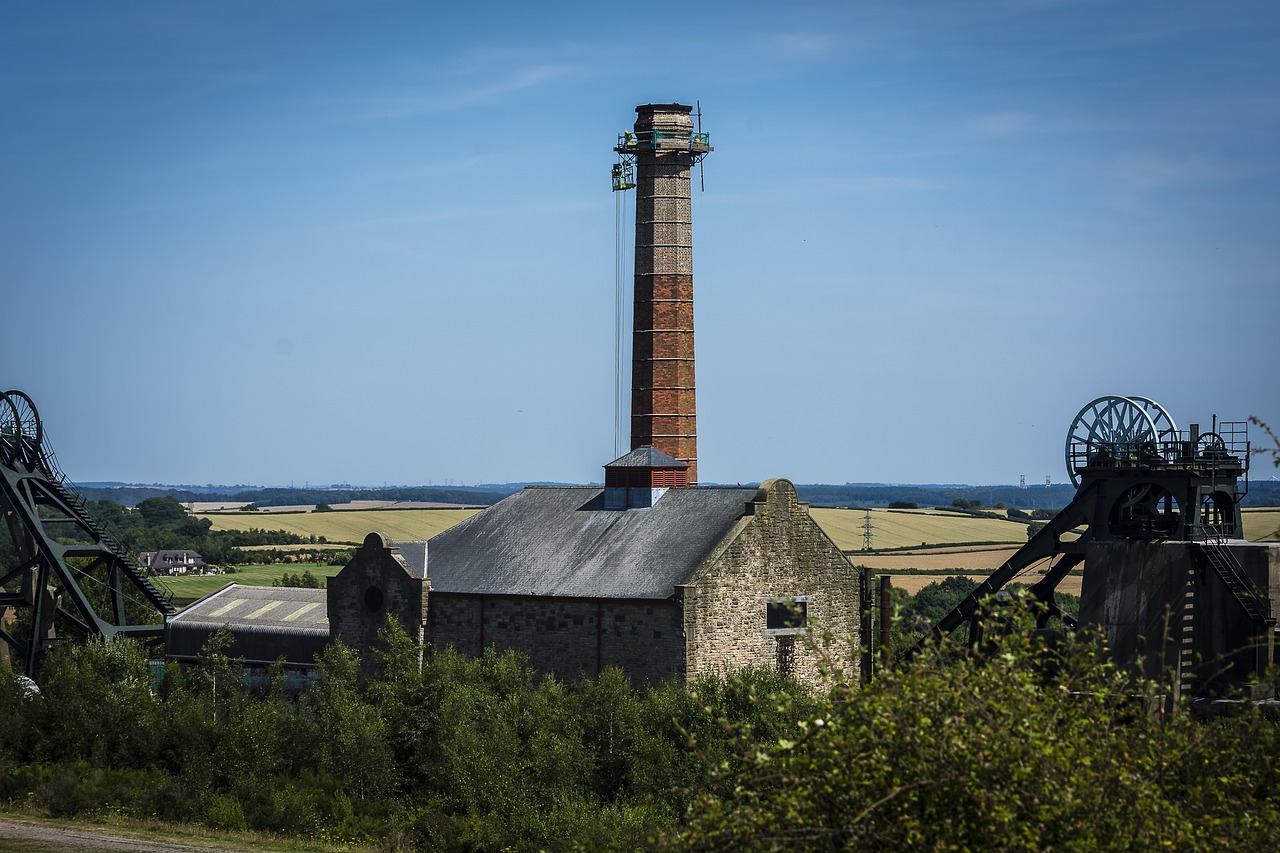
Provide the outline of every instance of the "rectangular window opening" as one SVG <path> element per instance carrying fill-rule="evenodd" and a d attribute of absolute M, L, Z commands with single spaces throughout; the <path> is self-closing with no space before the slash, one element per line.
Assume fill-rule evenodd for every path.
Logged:
<path fill-rule="evenodd" d="M 804 633 L 807 627 L 807 610 L 808 596 L 780 596 L 767 598 L 765 602 L 766 610 L 766 620 L 765 633 L 769 635 L 791 635 Z"/>

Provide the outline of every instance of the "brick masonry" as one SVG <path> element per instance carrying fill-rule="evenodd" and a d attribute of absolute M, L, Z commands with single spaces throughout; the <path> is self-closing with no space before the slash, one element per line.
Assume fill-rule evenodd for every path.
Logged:
<path fill-rule="evenodd" d="M 632 353 L 631 448 L 650 445 L 688 464 L 689 484 L 697 484 L 696 399 L 695 389 L 690 168 L 696 157 L 689 144 L 689 135 L 694 129 L 689 107 L 677 105 L 648 105 L 638 108 L 635 126 L 637 163 L 634 324 Z"/>

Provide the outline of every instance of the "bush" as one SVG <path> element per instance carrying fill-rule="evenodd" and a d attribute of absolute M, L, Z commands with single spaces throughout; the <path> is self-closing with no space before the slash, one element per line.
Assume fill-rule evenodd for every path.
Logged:
<path fill-rule="evenodd" d="M 838 684 L 790 731 L 769 738 L 743 736 L 737 754 L 695 800 L 689 819 L 662 841 L 668 849 L 716 850 L 1057 849 L 1244 849 L 1269 847 L 1280 830 L 1280 799 L 1271 762 L 1257 759 L 1280 748 L 1280 728 L 1257 713 L 1211 724 L 1196 723 L 1182 710 L 1164 714 L 1164 688 L 1123 674 L 1091 638 L 1069 638 L 1056 647 L 1038 643 L 1024 618 L 1018 631 L 994 640 L 988 654 L 947 663 L 940 655 L 927 653 L 912 666 L 887 673 L 862 691 Z"/>

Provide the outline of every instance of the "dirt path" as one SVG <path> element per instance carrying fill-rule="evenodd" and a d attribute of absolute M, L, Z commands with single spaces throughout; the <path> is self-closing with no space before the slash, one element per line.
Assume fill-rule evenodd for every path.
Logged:
<path fill-rule="evenodd" d="M 126 836 L 105 828 L 101 830 L 79 829 L 0 817 L 0 853 L 11 851 L 26 853 L 43 853 L 55 851 L 144 851 L 148 853 L 224 853 L 238 848 L 205 846 L 168 841 L 158 841 Z"/>

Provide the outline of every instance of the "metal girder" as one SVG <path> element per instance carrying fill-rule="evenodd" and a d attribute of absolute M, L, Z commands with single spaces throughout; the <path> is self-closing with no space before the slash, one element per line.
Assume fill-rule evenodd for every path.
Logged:
<path fill-rule="evenodd" d="M 90 515 L 85 502 L 56 467 L 34 404 L 24 393 L 13 391 L 0 393 L 0 507 L 22 562 L 16 567 L 0 567 L 0 606 L 29 610 L 30 624 L 25 641 L 0 625 L 0 639 L 22 657 L 27 676 L 34 675 L 41 654 L 61 638 L 56 633 L 59 629 L 81 639 L 97 635 L 111 639 L 118 635 L 159 636 L 164 632 L 164 616 L 175 611 L 167 598 L 146 576 L 116 540 Z M 20 593 L 10 589 L 15 582 L 22 584 Z"/>
<path fill-rule="evenodd" d="M 1070 568 L 1082 561 L 1092 525 L 1074 542 L 1062 542 L 1063 534 L 1083 524 L 1088 524 L 1096 500 L 1097 483 L 1088 483 L 1079 490 L 1071 502 L 1051 519 L 1001 566 L 935 626 L 926 640 L 940 640 L 971 619 L 984 599 L 998 592 L 1015 579 L 1029 566 L 1042 559 L 1057 556 L 1062 558 L 1045 577 L 1032 586 L 1033 595 L 1048 606 L 1055 615 L 1064 616 L 1054 599 L 1056 588 Z"/>

